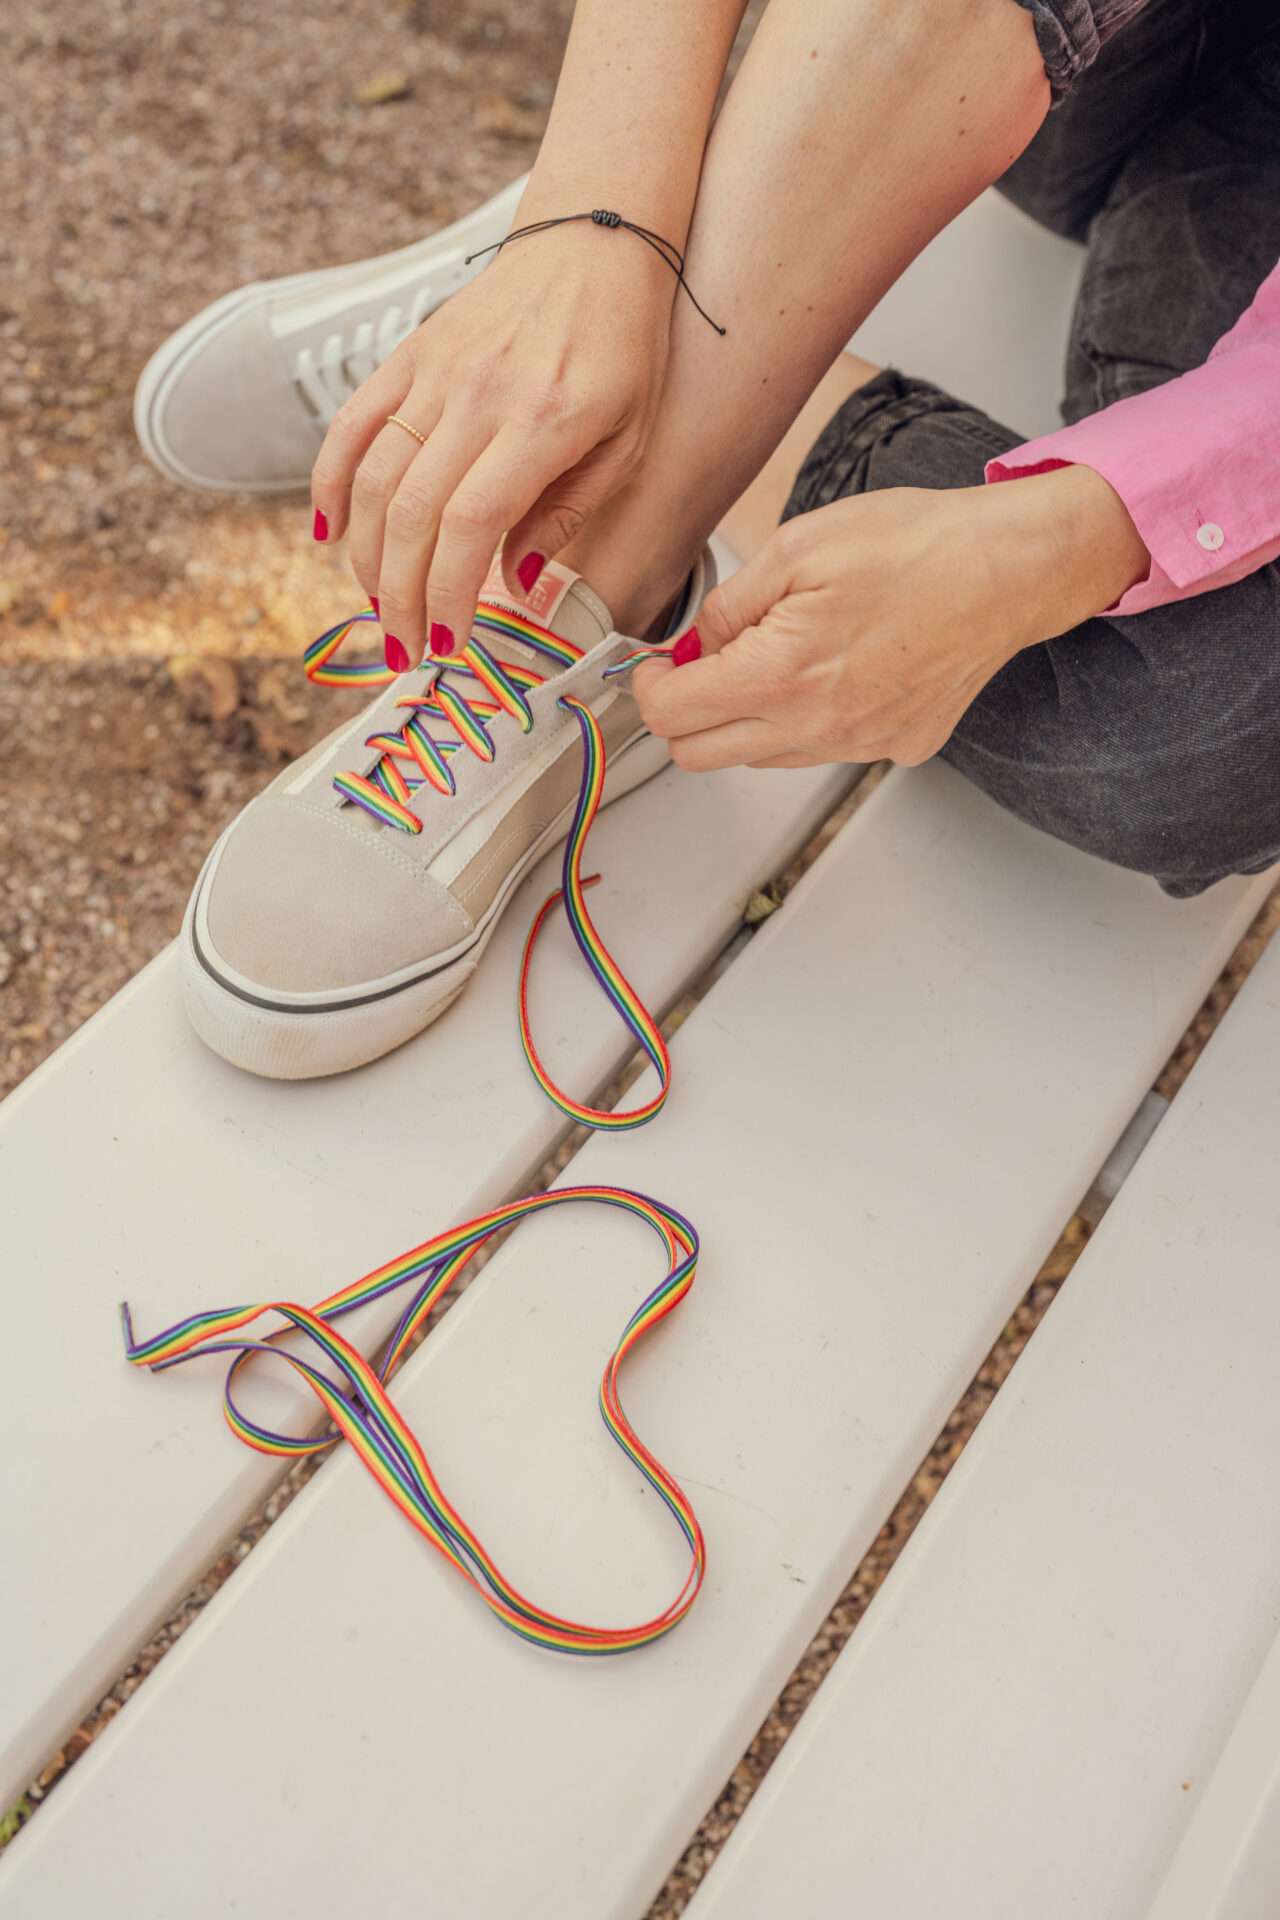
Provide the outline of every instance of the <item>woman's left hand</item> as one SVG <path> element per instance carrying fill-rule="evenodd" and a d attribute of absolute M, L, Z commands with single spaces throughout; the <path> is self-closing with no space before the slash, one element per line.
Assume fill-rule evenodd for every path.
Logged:
<path fill-rule="evenodd" d="M 635 688 L 645 722 L 654 733 L 668 738 L 677 764 L 698 771 L 740 764 L 779 767 L 884 759 L 914 765 L 936 754 L 985 683 L 1021 648 L 1052 637 L 1107 607 L 1149 570 L 1149 555 L 1118 495 L 1091 468 L 1072 467 L 995 486 L 942 491 L 895 489 L 841 500 L 783 524 L 757 556 L 709 596 L 696 622 L 703 656 L 676 669 L 661 661 L 636 670 Z"/>

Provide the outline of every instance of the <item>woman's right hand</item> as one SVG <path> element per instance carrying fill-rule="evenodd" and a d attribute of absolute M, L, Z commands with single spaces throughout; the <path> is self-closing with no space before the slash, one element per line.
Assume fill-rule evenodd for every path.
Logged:
<path fill-rule="evenodd" d="M 515 242 L 407 338 L 335 416 L 312 471 L 312 502 L 332 541 L 349 529 L 351 563 L 362 588 L 378 605 L 390 665 L 402 671 L 421 659 L 428 636 L 433 652 L 446 654 L 466 643 L 483 582 L 500 539 L 508 584 L 527 591 L 543 565 L 632 474 L 643 456 L 665 374 L 674 277 L 636 236 L 583 223 L 557 227 Z M 398 413 L 425 436 L 425 444 L 387 420 Z"/>

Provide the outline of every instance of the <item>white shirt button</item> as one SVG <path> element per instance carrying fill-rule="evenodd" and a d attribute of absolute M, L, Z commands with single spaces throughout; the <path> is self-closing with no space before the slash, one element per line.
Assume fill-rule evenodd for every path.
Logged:
<path fill-rule="evenodd" d="M 1206 522 L 1199 527 L 1196 536 L 1199 546 L 1208 551 L 1217 551 L 1223 546 L 1225 537 L 1222 527 L 1216 523 Z"/>

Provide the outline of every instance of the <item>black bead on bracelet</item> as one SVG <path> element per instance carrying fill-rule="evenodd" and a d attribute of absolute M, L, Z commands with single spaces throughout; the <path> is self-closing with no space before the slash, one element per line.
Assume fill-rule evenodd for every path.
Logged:
<path fill-rule="evenodd" d="M 714 321 L 697 300 L 685 277 L 683 253 L 668 240 L 648 229 L 624 219 L 618 212 L 606 209 L 596 209 L 591 211 L 544 220 L 515 229 L 503 239 L 466 257 L 464 264 L 468 264 L 488 253 L 499 251 L 512 241 L 565 224 L 588 220 L 599 226 L 611 229 L 622 228 L 636 235 L 654 250 L 672 270 L 678 282 L 701 317 L 723 338 L 728 330 Z"/>

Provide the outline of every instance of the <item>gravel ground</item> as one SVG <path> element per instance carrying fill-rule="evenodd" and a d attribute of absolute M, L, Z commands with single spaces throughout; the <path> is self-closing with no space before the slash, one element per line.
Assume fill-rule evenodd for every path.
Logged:
<path fill-rule="evenodd" d="M 133 381 L 154 344 L 203 303 L 239 282 L 393 248 L 466 211 L 529 165 L 551 93 L 571 0 L 388 0 L 284 0 L 272 10 L 212 0 L 199 7 L 157 0 L 61 0 L 55 14 L 31 0 L 10 0 L 5 22 L 11 96 L 23 109 L 0 120 L 0 167 L 11 217 L 0 237 L 0 432 L 11 449 L 0 485 L 0 1094 L 15 1085 L 172 936 L 202 855 L 222 823 L 345 707 L 340 696 L 308 689 L 297 664 L 300 647 L 347 601 L 342 559 L 312 548 L 301 503 L 208 499 L 171 490 L 137 453 L 128 418 Z M 1085 1224 L 1073 1220 L 654 1904 L 649 1920 L 675 1920 L 1088 1239 Z M 253 1518 L 0 1827 L 0 1844 L 31 1815 L 311 1475 L 303 1469 Z M 1280 917 L 1275 897 L 1160 1078 L 1162 1092 L 1175 1090 Z"/>

